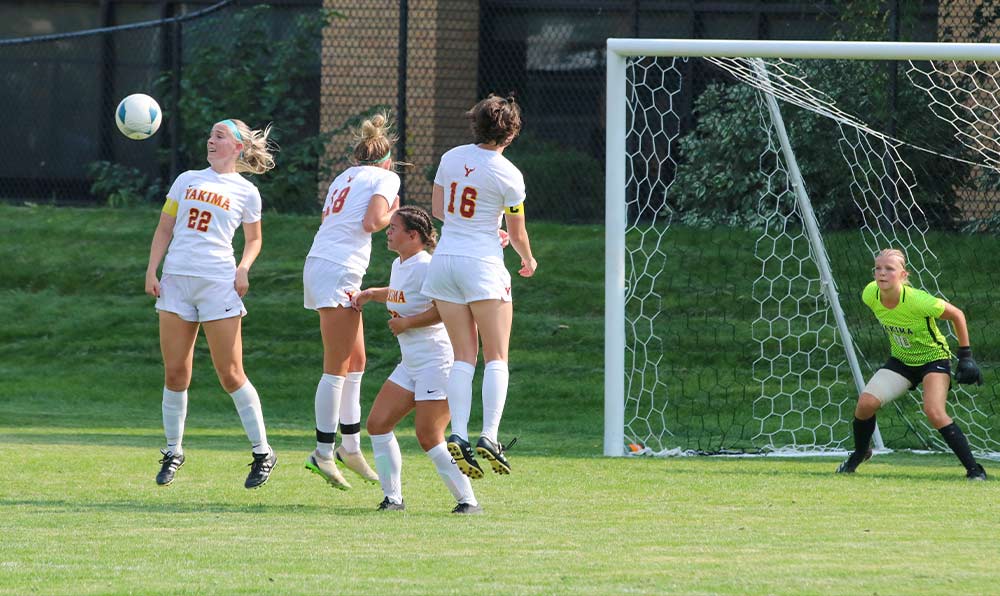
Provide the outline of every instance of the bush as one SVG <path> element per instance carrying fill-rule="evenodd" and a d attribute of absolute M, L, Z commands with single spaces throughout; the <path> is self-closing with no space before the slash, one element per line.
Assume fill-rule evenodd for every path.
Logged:
<path fill-rule="evenodd" d="M 574 148 L 569 148 L 525 134 L 516 140 L 504 153 L 524 175 L 528 200 L 527 212 L 529 217 L 569 222 L 576 221 L 598 221 L 603 218 L 605 194 L 603 164 L 593 157 Z"/>
<path fill-rule="evenodd" d="M 96 196 L 104 196 L 109 207 L 128 207 L 155 201 L 163 197 L 166 191 L 158 181 L 150 182 L 140 170 L 112 162 L 104 161 L 97 161 L 89 164 L 86 169 L 88 175 L 93 181 L 89 191 Z"/>

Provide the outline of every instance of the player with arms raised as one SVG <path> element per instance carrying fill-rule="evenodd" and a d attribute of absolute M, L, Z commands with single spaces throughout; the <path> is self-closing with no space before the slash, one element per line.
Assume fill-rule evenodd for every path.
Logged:
<path fill-rule="evenodd" d="M 240 120 L 227 119 L 213 125 L 206 145 L 209 168 L 184 172 L 171 185 L 153 238 L 145 282 L 146 293 L 156 297 L 165 378 L 161 411 L 167 443 L 156 483 L 169 486 L 185 459 L 182 443 L 195 343 L 200 325 L 204 327 L 213 363 L 222 387 L 230 394 L 252 445 L 253 458 L 245 488 L 255 488 L 265 484 L 278 458 L 268 444 L 258 393 L 245 374 L 242 361 L 241 319 L 247 312 L 241 299 L 249 289 L 249 270 L 262 248 L 261 198 L 256 187 L 240 175 L 240 171 L 261 174 L 275 167 L 267 139 L 269 130 L 252 130 Z M 235 262 L 232 241 L 236 229 L 242 226 L 246 243 L 238 267 Z M 166 254 L 161 279 L 157 279 L 157 268 Z"/>
<path fill-rule="evenodd" d="M 522 129 L 520 109 L 513 99 L 490 95 L 466 113 L 472 125 L 475 143 L 454 148 L 443 154 L 434 181 L 431 206 L 434 216 L 444 221 L 441 240 L 432 258 L 422 292 L 434 300 L 452 343 L 455 359 L 446 390 L 451 417 L 452 433 L 448 439 L 448 448 L 460 469 L 471 478 L 482 478 L 483 472 L 471 450 L 468 435 L 468 422 L 471 411 L 473 377 L 478 355 L 478 342 L 482 339 L 485 367 L 482 391 L 483 409 L 483 427 L 475 452 L 489 461 L 495 473 L 508 474 L 511 468 L 498 434 L 508 388 L 508 352 L 513 313 L 510 276 L 504 265 L 503 250 L 497 237 L 501 219 L 505 217 L 510 243 L 521 258 L 520 276 L 531 277 L 537 266 L 530 247 L 525 221 L 525 187 L 522 173 L 502 154 Z"/>
<path fill-rule="evenodd" d="M 874 281 L 867 285 L 862 294 L 863 301 L 872 311 L 888 335 L 891 355 L 886 364 L 875 373 L 860 395 L 853 424 L 855 450 L 837 469 L 837 473 L 853 473 L 859 465 L 871 457 L 870 441 L 876 426 L 876 413 L 881 407 L 923 383 L 924 413 L 965 467 L 969 480 L 985 480 L 987 476 L 982 466 L 976 462 L 964 433 L 946 412 L 946 400 L 950 384 L 950 351 L 946 341 L 938 328 L 936 318 L 951 321 L 959 343 L 956 381 L 963 384 L 982 384 L 982 375 L 972 356 L 965 315 L 960 309 L 945 301 L 909 285 L 905 257 L 900 250 L 884 249 L 875 257 Z"/>

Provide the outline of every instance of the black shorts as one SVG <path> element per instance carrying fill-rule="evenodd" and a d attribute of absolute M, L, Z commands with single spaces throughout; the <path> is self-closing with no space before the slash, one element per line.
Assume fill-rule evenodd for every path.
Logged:
<path fill-rule="evenodd" d="M 890 358 L 882 368 L 895 372 L 905 377 L 911 384 L 911 389 L 916 388 L 922 381 L 925 375 L 929 373 L 942 373 L 950 375 L 950 360 L 944 359 L 934 361 L 918 366 L 910 366 L 893 357 Z"/>

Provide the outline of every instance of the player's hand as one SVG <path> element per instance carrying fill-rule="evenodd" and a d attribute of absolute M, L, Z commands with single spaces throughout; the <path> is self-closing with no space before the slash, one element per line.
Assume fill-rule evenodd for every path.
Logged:
<path fill-rule="evenodd" d="M 145 282 L 145 293 L 156 298 L 160 298 L 160 283 L 156 275 L 155 271 L 147 271 Z"/>
<path fill-rule="evenodd" d="M 249 289 L 249 274 L 247 269 L 241 267 L 237 269 L 234 283 L 234 287 L 239 297 L 244 297 Z"/>
<path fill-rule="evenodd" d="M 959 347 L 957 353 L 959 359 L 955 374 L 955 380 L 960 384 L 970 384 L 983 385 L 983 376 L 981 371 L 972 356 L 971 347 Z"/>
<path fill-rule="evenodd" d="M 530 258 L 532 259 L 526 260 L 522 259 L 522 266 L 518 273 L 523 277 L 529 277 L 533 276 L 537 267 L 537 262 L 534 258 Z"/>
<path fill-rule="evenodd" d="M 510 243 L 509 239 L 509 235 L 507 231 L 501 228 L 498 232 L 501 248 L 506 248 Z"/>
<path fill-rule="evenodd" d="M 353 308 L 358 311 L 361 311 L 364 305 L 371 300 L 371 292 L 368 290 L 363 290 L 351 296 L 351 303 Z"/>
<path fill-rule="evenodd" d="M 407 322 L 408 317 L 393 317 L 388 320 L 388 325 L 394 336 L 397 336 L 409 329 L 409 325 Z"/>

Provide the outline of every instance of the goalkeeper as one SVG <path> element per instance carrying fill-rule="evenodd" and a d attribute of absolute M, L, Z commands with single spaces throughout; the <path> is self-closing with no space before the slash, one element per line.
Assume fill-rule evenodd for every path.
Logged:
<path fill-rule="evenodd" d="M 871 457 L 870 441 L 876 427 L 876 413 L 883 406 L 923 383 L 923 409 L 933 427 L 937 430 L 965 467 L 968 480 L 985 480 L 987 476 L 982 466 L 976 462 L 964 433 L 946 412 L 946 400 L 950 384 L 950 351 L 946 341 L 938 328 L 936 319 L 941 318 L 952 322 L 959 344 L 955 380 L 961 384 L 982 384 L 983 376 L 972 357 L 965 315 L 961 310 L 947 302 L 909 285 L 904 253 L 898 250 L 885 248 L 876 256 L 874 266 L 874 281 L 868 284 L 862 294 L 862 300 L 871 309 L 888 336 L 891 355 L 886 364 L 872 376 L 859 398 L 853 423 L 854 451 L 837 469 L 837 473 L 853 473 L 859 465 Z"/>

